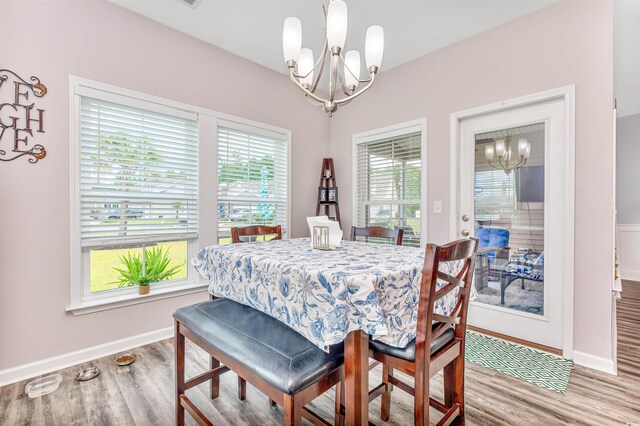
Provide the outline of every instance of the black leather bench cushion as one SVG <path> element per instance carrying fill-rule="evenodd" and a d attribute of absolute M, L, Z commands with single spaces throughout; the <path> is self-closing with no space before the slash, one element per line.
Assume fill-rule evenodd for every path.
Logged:
<path fill-rule="evenodd" d="M 370 345 L 372 349 L 381 353 L 398 358 L 413 362 L 415 362 L 416 344 L 415 338 L 404 348 L 399 348 L 391 346 L 381 342 L 370 339 Z M 450 327 L 443 332 L 440 336 L 431 342 L 430 354 L 432 355 L 454 339 L 455 335 L 454 329 Z M 436 323 L 432 326 L 435 328 L 439 323 Z"/>
<path fill-rule="evenodd" d="M 328 354 L 301 335 L 277 319 L 252 308 L 224 298 L 219 298 L 179 309 L 174 314 L 174 318 L 211 346 L 223 354 L 246 367 L 275 388 L 292 395 L 325 376 L 343 363 L 343 344 L 331 346 Z"/>

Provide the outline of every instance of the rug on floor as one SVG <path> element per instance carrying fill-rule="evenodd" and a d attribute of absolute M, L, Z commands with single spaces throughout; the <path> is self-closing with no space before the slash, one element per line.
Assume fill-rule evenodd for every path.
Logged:
<path fill-rule="evenodd" d="M 543 388 L 560 393 L 565 393 L 573 366 L 573 361 L 551 354 L 474 332 L 467 331 L 465 358 L 471 362 L 528 382 Z"/>

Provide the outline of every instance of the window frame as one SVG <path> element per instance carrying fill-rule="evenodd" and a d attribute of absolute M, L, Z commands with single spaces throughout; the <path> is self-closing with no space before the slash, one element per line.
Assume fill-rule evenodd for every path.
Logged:
<path fill-rule="evenodd" d="M 70 295 L 66 311 L 80 315 L 199 292 L 205 292 L 209 283 L 191 267 L 191 260 L 201 248 L 218 244 L 217 181 L 217 142 L 218 126 L 242 128 L 279 135 L 287 141 L 287 191 L 286 204 L 287 218 L 286 229 L 291 230 L 291 130 L 155 96 L 80 77 L 69 75 L 69 126 L 70 144 L 69 148 L 70 198 Z M 139 295 L 135 286 L 95 293 L 90 293 L 90 271 L 88 267 L 90 252 L 82 249 L 80 233 L 80 129 L 81 93 L 88 90 L 100 92 L 106 97 L 110 95 L 118 99 L 126 98 L 131 101 L 130 105 L 143 108 L 150 105 L 157 111 L 170 113 L 180 110 L 187 114 L 196 114 L 198 118 L 198 236 L 187 244 L 187 278 L 156 283 L 150 295 Z"/>
<path fill-rule="evenodd" d="M 420 235 L 420 247 L 424 246 L 428 240 L 427 236 L 428 228 L 428 204 L 427 169 L 427 121 L 426 117 L 380 128 L 364 132 L 353 134 L 352 141 L 352 226 L 359 226 L 358 219 L 358 149 L 359 145 L 371 143 L 385 139 L 400 137 L 413 133 L 420 132 L 421 142 L 421 172 L 420 217 L 421 232 Z M 403 204 L 401 202 L 392 204 Z"/>
<path fill-rule="evenodd" d="M 250 124 L 243 120 L 244 122 L 225 119 L 217 119 L 216 136 L 215 142 L 216 150 L 216 229 L 216 245 L 221 238 L 231 238 L 231 235 L 221 235 L 219 228 L 218 205 L 218 199 L 217 194 L 219 187 L 217 179 L 218 165 L 218 149 L 219 145 L 218 134 L 218 128 L 228 128 L 240 132 L 244 132 L 259 135 L 265 137 L 282 140 L 285 144 L 286 154 L 286 176 L 285 180 L 286 190 L 285 205 L 286 215 L 286 223 L 282 224 L 282 238 L 286 239 L 291 237 L 291 171 L 292 167 L 291 160 L 291 131 L 261 124 L 256 126 L 257 123 Z"/>

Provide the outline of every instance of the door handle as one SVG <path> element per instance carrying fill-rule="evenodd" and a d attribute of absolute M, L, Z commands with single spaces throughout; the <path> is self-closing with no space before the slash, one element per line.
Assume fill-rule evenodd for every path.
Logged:
<path fill-rule="evenodd" d="M 470 233 L 469 232 L 467 229 L 464 229 L 461 231 L 461 235 L 465 237 L 469 236 Z"/>

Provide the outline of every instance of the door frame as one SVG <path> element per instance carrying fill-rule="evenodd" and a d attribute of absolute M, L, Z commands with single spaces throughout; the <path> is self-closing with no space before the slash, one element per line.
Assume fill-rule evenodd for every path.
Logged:
<path fill-rule="evenodd" d="M 549 90 L 456 112 L 450 114 L 450 235 L 452 239 L 458 238 L 457 228 L 458 222 L 458 171 L 460 136 L 460 125 L 463 120 L 475 117 L 559 99 L 564 100 L 565 128 L 565 186 L 564 221 L 565 225 L 563 234 L 564 246 L 572 249 L 566 254 L 566 262 L 563 271 L 563 343 L 562 348 L 564 358 L 573 359 L 574 280 L 575 192 L 575 84 Z"/>

